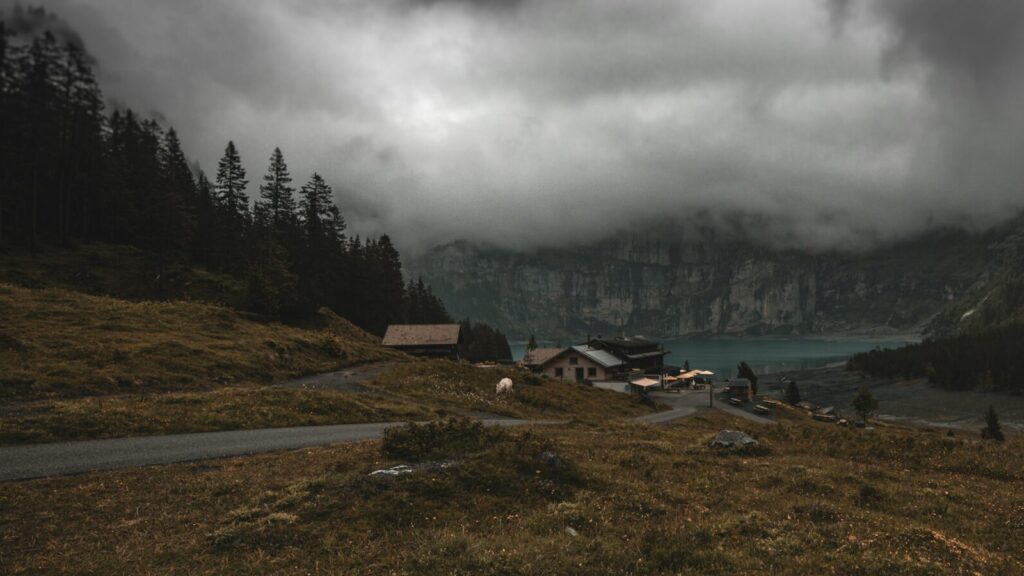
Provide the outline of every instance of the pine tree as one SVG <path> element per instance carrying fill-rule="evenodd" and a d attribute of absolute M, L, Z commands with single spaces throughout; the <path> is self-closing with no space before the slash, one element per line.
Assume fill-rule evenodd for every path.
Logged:
<path fill-rule="evenodd" d="M 526 347 L 527 351 L 532 351 L 537 349 L 538 345 L 534 335 L 531 334 L 528 342 Z"/>
<path fill-rule="evenodd" d="M 862 420 L 866 422 L 869 417 L 878 409 L 878 402 L 866 387 L 861 387 L 857 395 L 853 401 L 853 407 L 856 413 L 860 416 Z"/>
<path fill-rule="evenodd" d="M 200 171 L 196 180 L 196 229 L 191 251 L 194 257 L 201 262 L 208 265 L 212 265 L 216 263 L 214 247 L 218 236 L 219 222 L 215 192 L 212 184 L 204 172 Z"/>
<path fill-rule="evenodd" d="M 223 156 L 218 165 L 215 188 L 218 202 L 225 210 L 229 217 L 241 224 L 248 220 L 249 214 L 249 199 L 245 192 L 248 183 L 245 170 L 241 163 L 240 156 L 233 141 L 229 141 Z"/>
<path fill-rule="evenodd" d="M 281 230 L 283 226 L 290 225 L 296 215 L 296 205 L 293 194 L 295 189 L 290 186 L 292 180 L 280 148 L 275 148 L 271 156 L 267 172 L 263 177 L 263 183 L 260 187 L 260 196 L 267 207 L 270 225 L 276 230 Z"/>
<path fill-rule="evenodd" d="M 28 127 L 25 143 L 29 151 L 29 173 L 25 183 L 28 196 L 26 200 L 30 246 L 34 250 L 39 248 L 40 212 L 47 190 L 53 190 L 53 175 L 55 171 L 47 169 L 48 161 L 53 155 L 58 132 L 56 108 L 58 91 L 56 71 L 59 59 L 59 50 L 55 37 L 49 31 L 34 39 L 27 54 L 23 97 L 26 104 L 26 123 Z"/>
<path fill-rule="evenodd" d="M 249 250 L 247 276 L 247 307 L 256 311 L 273 316 L 278 316 L 294 307 L 297 303 L 295 296 L 297 279 L 289 268 L 288 253 L 279 241 L 275 232 L 271 213 L 266 202 L 258 202 L 254 210 L 253 225 L 249 234 Z"/>
<path fill-rule="evenodd" d="M 744 361 L 739 364 L 737 368 L 739 378 L 745 378 L 750 382 L 751 392 L 756 395 L 758 392 L 758 378 L 750 366 Z"/>
<path fill-rule="evenodd" d="M 982 429 L 981 434 L 982 438 L 995 440 L 1001 442 L 1005 439 L 1004 435 L 1002 431 L 998 416 L 996 412 L 991 405 L 985 415 L 986 427 Z"/>
<path fill-rule="evenodd" d="M 790 380 L 787 384 L 785 394 L 786 401 L 791 405 L 795 405 L 801 402 L 801 396 L 796 381 Z"/>
<path fill-rule="evenodd" d="M 239 154 L 233 142 L 229 142 L 219 163 L 215 181 L 215 190 L 220 223 L 216 231 L 217 254 L 216 259 L 217 265 L 220 269 L 236 273 L 243 273 L 246 267 L 246 242 L 245 237 L 250 221 L 249 199 L 245 192 L 248 182 Z"/>
<path fill-rule="evenodd" d="M 0 132 L 0 246 L 4 243 L 7 230 L 5 224 L 15 205 L 13 166 L 16 161 L 18 131 L 15 126 L 18 115 L 16 110 L 17 92 L 19 85 L 15 52 L 10 43 L 5 21 L 0 20 L 0 125 L 6 128 Z"/>
<path fill-rule="evenodd" d="M 313 250 L 322 250 L 325 242 L 337 239 L 337 228 L 338 224 L 335 219 L 340 220 L 340 216 L 333 204 L 331 188 L 318 173 L 314 173 L 308 183 L 301 188 L 300 213 L 307 241 Z"/>
<path fill-rule="evenodd" d="M 401 320 L 404 295 L 404 286 L 399 255 L 388 235 L 383 235 L 367 247 L 368 262 L 370 267 L 370 282 L 368 289 L 369 312 L 373 318 L 368 328 L 372 333 L 383 334 L 388 325 Z"/>

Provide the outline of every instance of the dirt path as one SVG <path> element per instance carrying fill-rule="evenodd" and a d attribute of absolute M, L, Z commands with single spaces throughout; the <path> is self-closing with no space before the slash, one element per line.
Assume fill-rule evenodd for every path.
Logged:
<path fill-rule="evenodd" d="M 291 380 L 279 385 L 286 388 L 323 389 L 355 393 L 364 393 L 372 391 L 362 384 L 380 375 L 396 365 L 394 362 L 382 362 L 349 367 L 335 372 L 310 375 Z"/>

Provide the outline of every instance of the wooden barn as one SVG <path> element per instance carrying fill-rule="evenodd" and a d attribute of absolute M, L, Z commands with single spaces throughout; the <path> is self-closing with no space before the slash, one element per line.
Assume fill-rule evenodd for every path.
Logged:
<path fill-rule="evenodd" d="M 427 325 L 388 325 L 382 344 L 415 356 L 448 358 L 454 360 L 459 360 L 459 351 L 462 340 L 461 326 L 457 324 L 431 324 Z"/>

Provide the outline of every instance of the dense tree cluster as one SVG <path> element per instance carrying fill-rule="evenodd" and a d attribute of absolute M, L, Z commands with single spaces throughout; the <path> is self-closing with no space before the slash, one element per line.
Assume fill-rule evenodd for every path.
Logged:
<path fill-rule="evenodd" d="M 427 323 L 451 321 L 440 300 L 421 281 L 404 283 L 399 255 L 387 234 L 377 238 L 347 237 L 342 213 L 334 203 L 331 187 L 321 175 L 313 174 L 305 185 L 295 189 L 282 150 L 274 150 L 253 202 L 250 198 L 250 181 L 235 143 L 229 141 L 212 181 L 200 171 L 192 170 L 175 131 L 126 109 L 105 113 L 103 96 L 93 74 L 90 58 L 77 42 L 60 41 L 53 32 L 37 30 L 16 36 L 0 19 L 0 244 L 23 244 L 37 250 L 42 244 L 97 240 L 138 246 L 151 255 L 160 279 L 168 264 L 196 263 L 246 280 L 248 309 L 279 317 L 300 316 L 326 305 L 373 333 L 382 334 L 390 322 Z M 50 18 L 42 9 L 15 8 L 11 22 L 44 21 Z"/>
<path fill-rule="evenodd" d="M 460 350 L 460 356 L 472 362 L 489 361 L 494 360 L 512 362 L 512 353 L 506 337 L 499 331 L 484 323 L 474 323 L 467 319 L 461 322 L 463 338 L 463 344 Z"/>
<path fill-rule="evenodd" d="M 1024 324 L 1002 327 L 979 333 L 971 333 L 945 338 L 933 339 L 891 350 L 874 350 L 855 355 L 848 361 L 848 368 L 883 377 L 926 378 L 933 384 L 946 389 L 959 390 L 992 390 L 1017 393 L 1024 392 L 1024 332 Z"/>

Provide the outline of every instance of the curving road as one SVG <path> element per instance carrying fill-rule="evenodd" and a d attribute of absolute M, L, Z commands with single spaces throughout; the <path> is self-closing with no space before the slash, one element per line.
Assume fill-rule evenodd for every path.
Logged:
<path fill-rule="evenodd" d="M 7 447 L 0 448 L 0 481 L 19 480 L 98 471 L 250 455 L 267 452 L 360 441 L 379 438 L 388 427 L 401 426 L 403 422 L 388 422 L 246 430 L 108 439 Z M 671 406 L 671 410 L 638 417 L 638 421 L 654 424 L 661 424 L 692 415 L 707 409 L 707 393 L 702 391 L 685 391 L 678 393 L 652 393 L 653 399 Z M 485 417 L 480 419 L 487 426 L 541 425 L 560 424 L 566 421 L 543 420 L 539 421 Z M 760 423 L 774 422 L 715 400 L 715 408 Z"/>
<path fill-rule="evenodd" d="M 266 452 L 359 441 L 380 438 L 387 428 L 404 425 L 400 422 L 355 424 L 248 430 L 94 440 L 8 447 L 0 448 L 0 480 L 18 480 L 132 467 L 136 467 L 256 454 Z M 511 419 L 489 419 L 482 422 L 489 426 L 514 426 L 528 424 L 557 424 L 559 421 L 530 421 Z"/>

